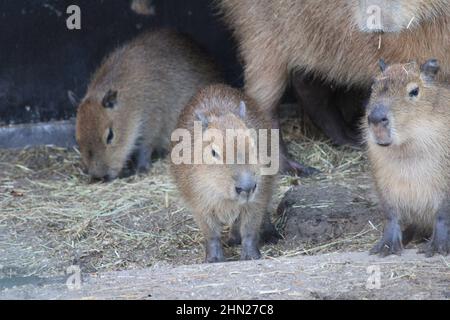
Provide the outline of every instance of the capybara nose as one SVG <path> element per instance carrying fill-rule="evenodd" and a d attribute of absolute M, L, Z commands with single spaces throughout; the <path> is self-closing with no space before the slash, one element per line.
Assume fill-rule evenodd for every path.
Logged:
<path fill-rule="evenodd" d="M 387 126 L 389 123 L 388 115 L 388 111 L 386 107 L 381 105 L 376 107 L 375 108 L 369 115 L 368 118 L 369 124 Z"/>
<path fill-rule="evenodd" d="M 245 193 L 250 194 L 254 192 L 256 190 L 257 184 L 254 178 L 251 174 L 247 173 L 245 173 L 240 176 L 235 188 L 238 195 L 240 195 L 245 192 Z"/>
<path fill-rule="evenodd" d="M 257 186 L 256 183 L 255 184 L 244 187 L 236 187 L 236 191 L 238 195 L 242 194 L 243 192 L 247 192 L 245 193 L 250 194 L 255 191 Z"/>

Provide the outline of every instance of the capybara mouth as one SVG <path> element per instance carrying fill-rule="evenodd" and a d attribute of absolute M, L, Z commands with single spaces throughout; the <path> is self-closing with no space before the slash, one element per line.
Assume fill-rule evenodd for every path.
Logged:
<path fill-rule="evenodd" d="M 377 142 L 378 145 L 384 147 L 388 147 L 392 145 L 392 142 Z"/>
<path fill-rule="evenodd" d="M 371 125 L 370 130 L 372 134 L 372 137 L 375 143 L 380 146 L 385 147 L 392 145 L 393 141 L 391 137 L 390 130 L 390 129 L 385 127 L 381 125 Z"/>

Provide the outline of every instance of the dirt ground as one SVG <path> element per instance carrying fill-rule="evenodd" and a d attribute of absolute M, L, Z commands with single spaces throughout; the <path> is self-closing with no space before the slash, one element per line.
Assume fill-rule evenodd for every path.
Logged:
<path fill-rule="evenodd" d="M 264 262 L 232 263 L 216 266 L 200 265 L 204 257 L 201 235 L 189 212 L 185 209 L 169 176 L 167 160 L 157 161 L 149 175 L 129 177 L 106 184 L 91 184 L 82 171 L 77 150 L 43 147 L 16 151 L 0 149 L 0 298 L 16 297 L 27 298 L 84 298 L 94 296 L 98 298 L 144 298 L 151 294 L 153 298 L 188 298 L 194 287 L 204 285 L 208 292 L 227 292 L 222 298 L 317 298 L 371 298 L 410 297 L 409 290 L 416 290 L 417 298 L 447 298 L 450 281 L 448 258 L 438 257 L 428 260 L 410 253 L 392 262 L 390 290 L 367 292 L 360 291 L 362 281 L 368 277 L 365 269 L 370 262 L 390 267 L 391 262 L 366 255 L 380 235 L 382 224 L 367 168 L 364 152 L 346 148 L 335 148 L 322 138 L 313 134 L 298 120 L 285 125 L 290 151 L 294 158 L 321 170 L 320 174 L 307 179 L 287 176 L 280 177 L 272 208 L 272 216 L 283 238 L 278 244 L 263 246 Z M 61 288 L 51 289 L 52 282 L 60 285 L 69 266 L 79 267 L 88 280 L 82 292 L 68 293 Z M 234 283 L 247 278 L 244 267 L 254 274 L 261 274 L 255 285 L 232 295 Z M 234 274 L 228 287 L 209 285 L 213 274 Z M 136 280 L 146 278 L 138 292 L 133 293 L 126 289 L 126 280 L 129 275 Z M 291 283 L 290 274 L 308 286 L 286 290 L 283 285 Z M 226 248 L 226 255 L 231 262 L 239 259 L 239 248 Z M 112 285 L 120 288 L 117 294 L 108 296 L 103 290 Z M 203 270 L 207 270 L 205 277 L 208 281 L 195 283 L 195 274 L 202 274 Z M 169 279 L 178 279 L 179 287 L 164 289 Z M 274 289 L 265 280 L 272 282 L 274 273 L 280 286 Z M 156 288 L 145 295 L 144 284 Z M 51 288 L 42 291 L 42 283 L 49 283 Z M 347 291 L 337 288 L 344 283 Z M 334 285 L 330 279 L 340 279 Z M 200 299 L 205 295 L 191 296 Z M 318 268 L 324 262 L 324 270 Z"/>

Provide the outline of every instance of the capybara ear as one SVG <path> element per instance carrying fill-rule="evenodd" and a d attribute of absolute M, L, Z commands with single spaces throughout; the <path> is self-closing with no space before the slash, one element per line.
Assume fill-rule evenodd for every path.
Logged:
<path fill-rule="evenodd" d="M 435 80 L 438 73 L 440 69 L 439 63 L 437 59 L 429 59 L 421 66 L 421 70 L 422 78 L 426 81 L 431 82 Z"/>
<path fill-rule="evenodd" d="M 80 100 L 76 94 L 72 91 L 70 90 L 66 92 L 69 100 L 71 104 L 75 109 L 78 108 L 79 104 L 80 104 Z"/>
<path fill-rule="evenodd" d="M 384 59 L 380 59 L 379 61 L 379 65 L 381 72 L 383 72 L 384 73 L 387 68 L 387 65 Z"/>
<path fill-rule="evenodd" d="M 206 130 L 207 126 L 208 128 L 209 123 L 208 119 L 206 115 L 200 111 L 196 110 L 195 113 L 196 120 L 201 122 L 202 124 L 203 130 Z"/>
<path fill-rule="evenodd" d="M 241 101 L 239 107 L 239 115 L 243 120 L 246 117 L 247 107 L 244 101 Z"/>
<path fill-rule="evenodd" d="M 102 101 L 103 108 L 112 109 L 116 106 L 118 93 L 117 91 L 109 90 L 104 97 Z"/>

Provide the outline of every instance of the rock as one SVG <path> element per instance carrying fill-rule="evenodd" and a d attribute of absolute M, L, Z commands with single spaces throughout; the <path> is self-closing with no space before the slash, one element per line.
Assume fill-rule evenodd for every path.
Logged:
<path fill-rule="evenodd" d="M 319 244 L 328 242 L 332 240 L 346 235 L 359 233 L 372 224 L 375 225 L 382 223 L 382 217 L 379 213 L 377 206 L 377 200 L 370 187 L 370 182 L 367 178 L 363 180 L 347 186 L 345 185 L 337 185 L 330 183 L 324 183 L 308 185 L 302 185 L 295 187 L 289 190 L 280 204 L 277 211 L 279 215 L 284 215 L 286 220 L 284 231 L 284 237 L 305 243 Z"/>

